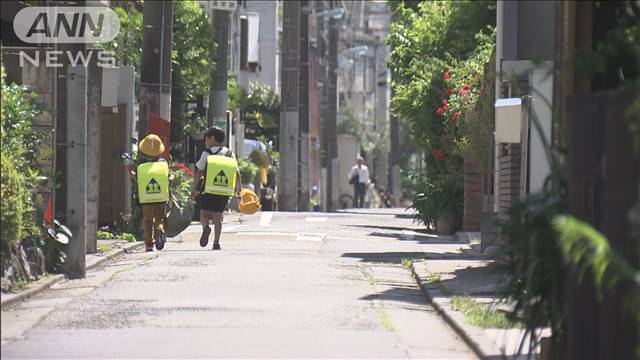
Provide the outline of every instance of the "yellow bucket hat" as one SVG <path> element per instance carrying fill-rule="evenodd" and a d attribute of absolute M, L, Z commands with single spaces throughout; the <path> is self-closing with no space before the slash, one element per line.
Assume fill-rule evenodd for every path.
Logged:
<path fill-rule="evenodd" d="M 240 211 L 245 214 L 253 214 L 258 211 L 261 207 L 258 196 L 252 191 L 248 189 L 243 189 L 240 193 L 240 198 L 241 196 L 239 207 Z"/>
<path fill-rule="evenodd" d="M 143 138 L 140 142 L 139 146 L 139 150 L 145 155 L 149 157 L 157 157 L 164 153 L 165 149 L 164 145 L 160 137 L 154 134 L 150 134 Z"/>

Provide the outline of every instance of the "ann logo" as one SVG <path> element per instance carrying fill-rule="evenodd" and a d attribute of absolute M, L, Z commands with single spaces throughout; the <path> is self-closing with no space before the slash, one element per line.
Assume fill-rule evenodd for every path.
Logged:
<path fill-rule="evenodd" d="M 161 193 L 161 189 L 160 184 L 154 179 L 156 178 L 152 178 L 149 182 L 146 187 L 146 193 L 149 194 L 156 194 Z"/>
<path fill-rule="evenodd" d="M 228 187 L 228 179 L 226 175 L 222 169 L 215 177 L 213 183 L 213 185 L 218 186 Z"/>

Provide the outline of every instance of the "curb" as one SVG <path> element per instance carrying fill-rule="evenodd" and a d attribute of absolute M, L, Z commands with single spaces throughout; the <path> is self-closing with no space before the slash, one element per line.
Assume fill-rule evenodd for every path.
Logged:
<path fill-rule="evenodd" d="M 42 292 L 60 281 L 65 280 L 65 276 L 62 274 L 56 274 L 34 282 L 30 288 L 18 294 L 3 294 L 0 304 L 3 308 L 25 300 Z M 116 250 L 113 250 L 97 260 L 90 261 L 86 266 L 86 270 L 88 271 L 102 266 L 109 261 L 127 252 L 143 246 L 144 242 L 136 242 Z"/>
<path fill-rule="evenodd" d="M 468 325 L 460 322 L 454 316 L 453 311 L 443 307 L 443 304 L 435 300 L 433 295 L 428 289 L 428 283 L 423 282 L 417 271 L 413 262 L 411 264 L 411 272 L 418 285 L 430 304 L 433 306 L 436 311 L 454 331 L 471 349 L 479 359 L 485 359 L 497 355 L 502 358 L 504 358 L 503 354 L 488 344 L 479 343 L 470 333 L 471 332 Z M 445 301 L 450 304 L 450 300 L 448 299 Z"/>

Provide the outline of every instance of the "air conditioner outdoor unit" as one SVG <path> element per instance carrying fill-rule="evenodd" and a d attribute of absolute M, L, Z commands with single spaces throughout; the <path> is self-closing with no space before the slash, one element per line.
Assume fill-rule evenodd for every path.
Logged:
<path fill-rule="evenodd" d="M 521 143 L 522 111 L 522 98 L 506 98 L 504 99 L 498 99 L 495 104 L 495 140 L 496 144 L 501 143 Z"/>

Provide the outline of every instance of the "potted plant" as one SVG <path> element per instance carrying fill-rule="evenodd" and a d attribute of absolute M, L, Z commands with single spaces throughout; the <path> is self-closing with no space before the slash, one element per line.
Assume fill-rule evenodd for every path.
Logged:
<path fill-rule="evenodd" d="M 238 162 L 240 173 L 241 181 L 243 188 L 247 188 L 253 191 L 255 190 L 254 188 L 253 181 L 258 171 L 258 167 L 249 160 L 239 160 Z"/>
<path fill-rule="evenodd" d="M 416 195 L 411 207 L 417 211 L 416 216 L 416 220 L 433 229 L 440 233 L 447 234 L 453 233 L 462 209 L 463 203 L 463 174 L 459 171 L 446 174 L 441 174 L 433 173 L 429 175 L 414 173 L 405 173 L 405 176 L 409 181 L 410 186 Z"/>

